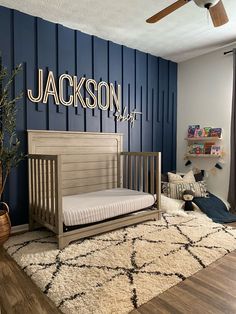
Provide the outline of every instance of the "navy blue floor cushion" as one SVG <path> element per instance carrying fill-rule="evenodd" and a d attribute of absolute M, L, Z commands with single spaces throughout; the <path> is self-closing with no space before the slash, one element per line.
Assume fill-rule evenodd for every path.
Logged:
<path fill-rule="evenodd" d="M 218 223 L 225 223 L 236 222 L 236 215 L 232 214 L 228 211 L 226 206 L 223 201 L 214 195 L 210 193 L 209 194 L 209 198 L 199 197 L 194 198 L 193 202 L 210 218 L 215 222 Z"/>

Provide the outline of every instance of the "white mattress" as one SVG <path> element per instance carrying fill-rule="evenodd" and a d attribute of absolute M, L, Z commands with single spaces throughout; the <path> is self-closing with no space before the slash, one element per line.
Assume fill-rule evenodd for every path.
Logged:
<path fill-rule="evenodd" d="M 126 189 L 118 188 L 116 189 L 112 189 L 88 193 L 68 196 L 63 197 L 62 204 L 63 202 L 63 212 L 64 224 L 67 226 L 71 226 L 96 222 L 100 221 L 117 216 L 133 212 L 153 205 L 155 201 L 154 196 L 150 194 L 142 192 Z"/>

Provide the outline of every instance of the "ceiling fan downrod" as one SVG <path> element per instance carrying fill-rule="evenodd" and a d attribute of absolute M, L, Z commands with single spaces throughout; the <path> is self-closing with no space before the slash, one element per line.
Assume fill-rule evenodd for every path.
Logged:
<path fill-rule="evenodd" d="M 220 1 L 218 0 L 194 0 L 195 4 L 200 7 L 203 8 L 205 8 L 209 10 L 210 8 L 211 7 L 215 5 Z"/>

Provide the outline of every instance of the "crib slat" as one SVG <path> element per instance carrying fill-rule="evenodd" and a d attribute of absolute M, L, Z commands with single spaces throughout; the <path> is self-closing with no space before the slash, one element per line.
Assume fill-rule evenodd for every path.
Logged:
<path fill-rule="evenodd" d="M 139 191 L 143 191 L 143 156 L 139 156 Z"/>
<path fill-rule="evenodd" d="M 33 207 L 35 202 L 34 197 L 34 182 L 33 173 L 34 175 L 33 164 L 34 160 L 30 159 L 29 158 L 30 169 L 29 173 L 30 179 L 30 193 L 31 197 L 30 202 L 31 210 Z"/>
<path fill-rule="evenodd" d="M 134 173 L 134 189 L 137 190 L 138 190 L 138 156 L 135 156 L 135 160 Z"/>
<path fill-rule="evenodd" d="M 122 161 L 120 153 L 119 154 L 117 160 L 117 188 L 120 188 L 121 186 L 121 177 L 123 177 L 123 174 L 121 174 L 121 169 Z M 112 162 L 112 163 L 114 166 L 115 167 L 116 162 L 115 158 Z"/>
<path fill-rule="evenodd" d="M 127 188 L 127 160 L 128 156 L 127 155 L 123 155 L 123 170 L 124 168 L 123 175 L 123 187 L 126 188 Z"/>
<path fill-rule="evenodd" d="M 50 214 L 49 210 L 50 206 L 49 199 L 50 198 L 49 193 L 50 189 L 49 180 L 50 176 L 49 169 L 49 160 L 46 160 L 46 215 L 45 219 L 46 217 L 46 221 L 49 225 L 50 221 L 49 216 L 50 218 L 49 212 Z"/>
<path fill-rule="evenodd" d="M 34 212 L 35 215 L 39 214 L 38 213 L 38 191 L 37 176 L 37 166 L 38 160 L 35 159 L 34 162 L 34 181 L 35 197 Z"/>
<path fill-rule="evenodd" d="M 55 226 L 58 234 L 64 233 L 63 232 L 63 226 L 62 221 L 63 223 L 62 207 L 62 203 L 61 184 L 61 156 L 57 156 L 57 158 L 55 164 Z"/>
<path fill-rule="evenodd" d="M 50 162 L 50 170 L 51 180 L 50 185 L 51 197 L 50 220 L 50 224 L 54 226 L 54 203 L 55 205 L 54 198 L 54 172 L 53 165 L 54 167 L 54 162 L 52 159 Z"/>
<path fill-rule="evenodd" d="M 144 159 L 144 191 L 148 193 L 149 184 L 148 183 L 148 158 L 149 160 L 148 156 L 145 156 Z"/>
<path fill-rule="evenodd" d="M 41 199 L 41 161 L 43 160 L 39 159 L 38 160 L 38 178 L 37 176 L 38 182 L 38 217 L 42 218 L 41 217 L 42 213 L 41 206 L 41 202 L 42 204 Z"/>
<path fill-rule="evenodd" d="M 45 169 L 44 164 L 45 166 L 45 162 L 44 160 L 40 161 L 43 163 L 41 165 L 42 169 L 41 167 L 42 173 L 42 205 L 41 203 L 42 211 L 42 220 L 45 220 L 45 205 L 46 201 L 45 190 Z"/>
<path fill-rule="evenodd" d="M 132 156 L 128 156 L 128 165 L 129 181 L 129 189 L 132 189 L 133 184 L 132 180 L 133 182 L 132 178 L 133 180 L 132 174 L 133 176 L 132 165 Z"/>
<path fill-rule="evenodd" d="M 160 201 L 161 193 L 160 178 L 161 164 L 161 160 L 160 153 L 156 158 L 156 195 L 157 205 L 160 210 Z"/>
<path fill-rule="evenodd" d="M 38 161 L 34 160 L 34 184 L 35 198 L 34 209 L 34 213 L 37 214 L 37 197 L 38 199 L 37 194 L 37 162 Z"/>
<path fill-rule="evenodd" d="M 151 194 L 154 194 L 154 158 L 152 155 L 150 158 L 150 190 Z"/>

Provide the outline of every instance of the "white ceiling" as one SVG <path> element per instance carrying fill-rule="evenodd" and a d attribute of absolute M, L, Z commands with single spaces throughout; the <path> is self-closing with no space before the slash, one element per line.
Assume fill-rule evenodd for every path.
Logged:
<path fill-rule="evenodd" d="M 147 24 L 144 20 L 175 1 L 173 0 L 67 0 L 0 0 L 0 5 L 16 9 L 22 12 L 37 16 L 50 21 L 59 23 L 71 28 L 80 30 L 86 33 L 92 34 L 105 39 L 137 49 L 178 62 L 186 60 L 217 49 L 221 47 L 236 41 L 236 0 L 223 0 L 230 20 L 228 24 L 218 28 L 213 27 L 211 21 L 207 16 L 207 11 L 196 6 L 193 1 L 173 13 L 156 24 Z"/>

